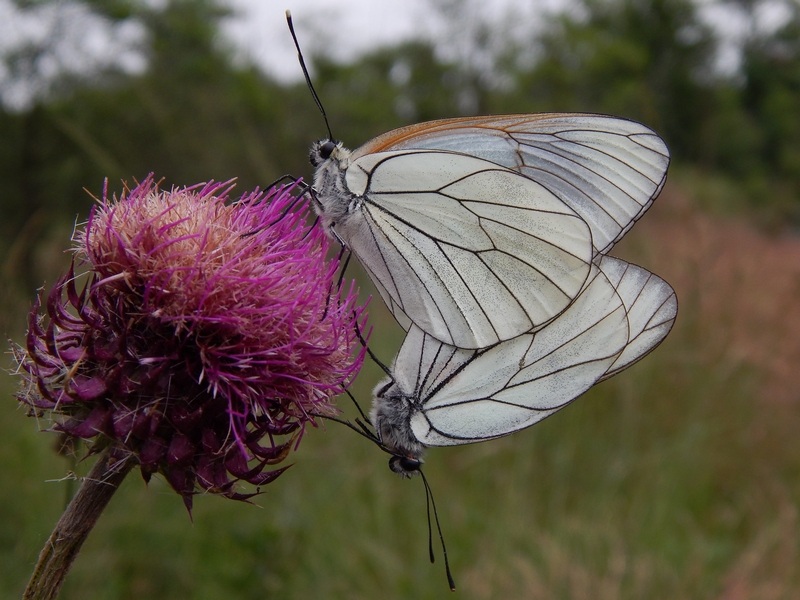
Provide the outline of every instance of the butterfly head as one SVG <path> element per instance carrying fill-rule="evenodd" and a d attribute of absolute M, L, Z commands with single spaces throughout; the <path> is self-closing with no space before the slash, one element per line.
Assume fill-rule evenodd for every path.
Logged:
<path fill-rule="evenodd" d="M 341 160 L 348 157 L 350 153 L 342 146 L 341 142 L 329 139 L 323 139 L 313 143 L 309 152 L 309 160 L 311 164 L 315 169 L 319 169 L 326 162 L 331 159 L 337 162 L 341 162 Z"/>
<path fill-rule="evenodd" d="M 409 478 L 420 473 L 423 462 L 420 458 L 413 458 L 397 455 L 393 455 L 389 460 L 389 469 L 405 478 Z"/>

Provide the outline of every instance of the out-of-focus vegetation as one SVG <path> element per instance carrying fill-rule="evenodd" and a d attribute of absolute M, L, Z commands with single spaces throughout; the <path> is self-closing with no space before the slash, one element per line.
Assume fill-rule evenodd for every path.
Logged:
<path fill-rule="evenodd" d="M 337 135 L 352 147 L 393 126 L 458 114 L 553 111 L 605 112 L 642 120 L 664 136 L 674 156 L 671 178 L 662 198 L 621 245 L 620 255 L 653 270 L 675 285 L 682 306 L 674 332 L 654 354 L 532 430 L 486 444 L 431 452 L 426 471 L 434 487 L 460 595 L 467 598 L 791 598 L 800 594 L 800 461 L 797 363 L 800 359 L 800 241 L 790 233 L 800 224 L 800 5 L 774 0 L 786 17 L 777 29 L 752 28 L 741 40 L 740 68 L 723 72 L 717 66 L 718 33 L 699 17 L 700 3 L 689 0 L 575 0 L 567 10 L 531 24 L 529 40 L 478 27 L 473 43 L 480 61 L 446 61 L 432 43 L 414 40 L 341 65 L 311 51 L 316 83 Z M 242 190 L 267 185 L 282 174 L 308 175 L 307 145 L 325 131 L 304 84 L 279 85 L 251 66 L 235 63 L 218 39 L 222 3 L 211 0 L 132 1 L 96 0 L 84 4 L 113 21 L 135 20 L 145 27 L 147 68 L 141 75 L 111 70 L 59 79 L 32 106 L 0 112 L 0 233 L 5 283 L 0 298 L 3 331 L 20 341 L 31 295 L 62 268 L 73 222 L 86 216 L 106 177 L 112 188 L 153 171 L 171 185 L 238 178 Z M 420 485 L 391 476 L 378 450 L 341 427 L 307 432 L 292 468 L 251 506 L 215 498 L 198 498 L 192 523 L 177 496 L 156 480 L 147 487 L 132 475 L 109 506 L 67 581 L 63 598 L 375 597 L 434 598 L 448 594 L 441 565 L 427 565 L 424 496 Z M 13 377 L 0 381 L 0 472 L 0 597 L 18 596 L 69 491 L 68 473 L 86 471 L 52 452 L 53 439 L 15 407 Z M 372 312 L 375 351 L 388 362 L 401 338 L 376 299 Z M 7 70 L 34 75 L 44 49 L 33 46 L 4 59 Z M 727 10 L 756 22 L 767 1 L 730 1 Z M 366 403 L 380 371 L 369 365 L 353 392 Z M 459 30 L 459 2 L 439 0 L 435 5 Z"/>

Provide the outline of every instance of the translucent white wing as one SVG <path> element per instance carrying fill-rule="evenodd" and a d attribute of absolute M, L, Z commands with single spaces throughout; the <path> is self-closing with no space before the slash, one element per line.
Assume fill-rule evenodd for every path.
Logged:
<path fill-rule="evenodd" d="M 442 343 L 426 334 L 419 328 L 412 324 L 393 364 L 393 379 L 402 389 L 418 391 L 425 389 L 432 389 L 449 379 L 453 374 L 471 360 L 476 355 L 476 351 L 458 348 Z"/>
<path fill-rule="evenodd" d="M 677 316 L 678 305 L 676 294 L 668 283 L 656 275 L 640 267 L 609 256 L 604 256 L 599 259 L 600 267 L 617 290 L 626 309 L 630 331 L 630 338 L 625 348 L 602 378 L 606 379 L 623 370 L 642 358 L 660 344 L 670 331 Z"/>
<path fill-rule="evenodd" d="M 524 114 L 518 115 L 448 119 L 417 124 L 391 131 L 375 138 L 353 152 L 353 159 L 378 151 L 416 149 L 452 150 L 480 157 L 518 172 L 543 185 L 584 219 L 591 228 L 595 252 L 604 254 L 627 232 L 649 207 L 664 185 L 669 159 L 668 148 L 655 133 L 639 123 L 609 116 L 585 114 Z"/>
<path fill-rule="evenodd" d="M 607 372 L 627 343 L 629 334 L 625 309 L 614 288 L 598 267 L 593 265 L 589 282 L 573 304 L 549 325 L 535 334 L 526 334 L 480 351 L 457 349 L 439 343 L 412 326 L 394 365 L 395 384 L 377 396 L 372 420 L 383 437 L 401 453 L 417 444 L 432 446 L 462 444 L 499 437 L 532 425 L 565 405 L 588 389 Z M 391 424 L 392 430 L 388 436 L 386 424 Z"/>
<path fill-rule="evenodd" d="M 595 384 L 617 373 L 644 356 L 665 338 L 676 317 L 677 303 L 673 289 L 660 278 L 639 267 L 614 258 L 604 256 L 595 261 L 588 282 L 575 301 L 567 310 L 542 329 L 479 351 L 459 349 L 440 343 L 415 327 L 411 328 L 394 363 L 394 383 L 381 387 L 373 405 L 372 419 L 387 447 L 402 455 L 418 459 L 425 446 L 456 445 L 489 439 L 508 434 L 536 423 L 564 406 Z"/>
<path fill-rule="evenodd" d="M 344 175 L 348 190 L 357 197 L 356 206 L 331 226 L 369 273 L 389 307 L 403 325 L 410 326 L 409 320 L 439 341 L 463 348 L 481 348 L 509 339 L 550 321 L 572 302 L 586 282 L 593 256 L 591 233 L 586 223 L 546 188 L 524 176 L 481 159 L 458 153 L 409 151 L 369 154 L 351 162 Z"/>
<path fill-rule="evenodd" d="M 538 333 L 498 345 L 469 363 L 423 404 L 423 410 L 411 416 L 410 426 L 414 436 L 427 446 L 460 444 L 502 436 L 532 425 L 561 408 L 590 388 L 607 370 L 617 357 L 627 341 L 628 331 L 624 308 L 614 289 L 602 273 L 595 271 L 593 280 L 565 313 Z"/>

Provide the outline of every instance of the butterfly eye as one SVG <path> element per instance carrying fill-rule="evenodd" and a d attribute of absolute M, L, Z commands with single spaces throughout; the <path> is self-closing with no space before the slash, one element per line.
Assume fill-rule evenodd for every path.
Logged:
<path fill-rule="evenodd" d="M 320 141 L 313 145 L 309 154 L 309 160 L 312 166 L 316 167 L 326 160 L 329 159 L 338 144 L 334 141 L 330 140 Z"/>
<path fill-rule="evenodd" d="M 392 471 L 405 477 L 410 477 L 414 474 L 419 471 L 422 465 L 422 461 L 417 459 L 412 459 L 407 457 L 394 455 L 389 460 L 389 466 Z"/>
<path fill-rule="evenodd" d="M 324 160 L 326 160 L 330 157 L 337 145 L 337 143 L 331 140 L 328 140 L 321 145 L 318 152 L 320 157 Z"/>

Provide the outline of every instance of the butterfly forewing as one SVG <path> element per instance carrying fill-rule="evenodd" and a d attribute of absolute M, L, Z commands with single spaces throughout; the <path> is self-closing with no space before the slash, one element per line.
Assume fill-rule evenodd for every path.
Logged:
<path fill-rule="evenodd" d="M 387 150 L 410 149 L 448 150 L 468 153 L 521 173 L 543 185 L 584 219 L 591 228 L 595 252 L 607 252 L 648 208 L 663 186 L 669 161 L 668 151 L 663 141 L 649 129 L 636 122 L 600 115 L 576 114 L 536 114 L 451 119 L 418 124 L 392 131 L 375 138 L 354 152 L 353 158 Z"/>
<path fill-rule="evenodd" d="M 371 154 L 351 162 L 346 173 L 358 191 L 363 191 L 358 219 L 353 215 L 337 224 L 335 229 L 388 298 L 387 304 L 402 323 L 403 316 L 440 341 L 463 348 L 482 348 L 514 337 L 544 323 L 561 313 L 574 299 L 586 281 L 593 256 L 591 230 L 575 212 L 537 182 L 479 158 L 446 152 L 394 152 L 382 154 Z"/>

